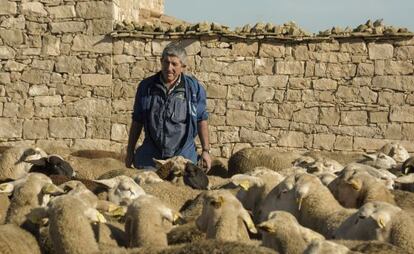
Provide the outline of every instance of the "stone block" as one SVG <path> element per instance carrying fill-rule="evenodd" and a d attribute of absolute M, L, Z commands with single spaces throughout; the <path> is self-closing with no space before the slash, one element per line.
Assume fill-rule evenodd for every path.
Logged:
<path fill-rule="evenodd" d="M 353 55 L 364 54 L 368 53 L 368 51 L 366 45 L 364 41 L 353 41 L 355 42 L 351 42 L 341 43 L 340 47 L 340 51 L 343 52 L 345 52 L 353 54 Z"/>
<path fill-rule="evenodd" d="M 111 33 L 113 29 L 112 20 L 108 19 L 94 19 L 86 22 L 87 26 L 87 32 L 88 34 L 99 35 L 103 35 Z"/>
<path fill-rule="evenodd" d="M 281 130 L 279 139 L 277 143 L 279 146 L 286 147 L 300 148 L 304 147 L 305 141 L 305 134 L 301 132 L 291 131 L 282 131 Z"/>
<path fill-rule="evenodd" d="M 414 134 L 413 136 L 414 130 L 414 124 L 403 124 L 402 127 L 402 135 L 404 139 L 411 140 L 411 141 L 414 140 Z"/>
<path fill-rule="evenodd" d="M 240 133 L 240 141 L 246 143 L 246 142 L 254 144 L 257 143 L 262 143 L 260 142 L 266 143 L 271 142 L 275 140 L 275 138 L 268 134 L 264 132 L 255 131 L 250 129 L 245 128 L 241 128 Z"/>
<path fill-rule="evenodd" d="M 6 117 L 17 117 L 19 115 L 20 105 L 18 103 L 10 102 L 6 102 L 4 103 L 3 112 L 3 116 Z"/>
<path fill-rule="evenodd" d="M 353 143 L 353 137 L 347 136 L 337 136 L 335 140 L 334 147 L 335 150 L 346 151 L 352 151 Z"/>
<path fill-rule="evenodd" d="M 262 107 L 261 114 L 262 115 L 268 118 L 277 118 L 278 116 L 278 105 L 273 103 L 264 103 Z"/>
<path fill-rule="evenodd" d="M 226 117 L 226 121 L 227 125 L 232 126 L 250 127 L 254 127 L 255 125 L 255 112 L 250 111 L 238 110 L 227 110 Z"/>
<path fill-rule="evenodd" d="M 314 134 L 313 143 L 313 148 L 323 150 L 333 150 L 335 141 L 335 135 L 331 134 Z"/>
<path fill-rule="evenodd" d="M 48 7 L 47 9 L 52 19 L 56 19 L 75 18 L 76 16 L 75 7 L 72 5 L 60 5 L 62 6 L 58 6 Z"/>
<path fill-rule="evenodd" d="M 114 55 L 113 58 L 113 64 L 116 65 L 128 63 L 134 63 L 136 61 L 134 56 L 126 55 Z"/>
<path fill-rule="evenodd" d="M 47 107 L 60 106 L 62 103 L 62 99 L 60 95 L 55 95 L 53 96 L 37 96 L 34 98 L 34 102 L 36 106 L 42 106 Z"/>
<path fill-rule="evenodd" d="M 0 118 L 0 138 L 8 139 L 13 138 L 21 138 L 22 136 L 22 131 L 23 121 L 22 119 L 8 118 Z"/>
<path fill-rule="evenodd" d="M 30 86 L 28 94 L 31 96 L 43 96 L 48 95 L 48 91 L 49 91 L 47 86 L 45 85 L 34 85 Z"/>
<path fill-rule="evenodd" d="M 96 59 L 91 59 L 85 58 L 87 59 L 82 59 L 82 64 L 81 68 L 83 73 L 96 73 L 97 63 L 96 64 Z"/>
<path fill-rule="evenodd" d="M 50 60 L 44 60 L 34 59 L 31 65 L 32 68 L 34 69 L 38 69 L 47 71 L 52 72 L 53 70 L 54 65 L 54 61 Z"/>
<path fill-rule="evenodd" d="M 112 44 L 111 39 L 109 36 L 101 35 L 92 36 L 79 34 L 80 35 L 76 35 L 73 41 L 73 44 L 71 48 L 73 51 L 94 52 L 94 53 L 111 54 L 112 52 Z"/>
<path fill-rule="evenodd" d="M 17 14 L 17 4 L 16 2 L 12 2 L 8 0 L 0 0 L 0 15 L 13 15 Z"/>
<path fill-rule="evenodd" d="M 293 113 L 293 121 L 296 122 L 305 123 L 316 124 L 318 121 L 319 116 L 319 112 L 318 108 L 314 107 L 315 108 L 302 108 L 302 109 L 298 111 Z"/>
<path fill-rule="evenodd" d="M 375 76 L 372 81 L 372 85 L 373 89 L 382 88 L 386 88 L 397 91 L 414 91 L 414 76 Z"/>
<path fill-rule="evenodd" d="M 258 81 L 257 77 L 253 75 L 249 75 L 245 76 L 240 76 L 239 79 L 240 83 L 244 85 L 252 87 L 257 85 Z"/>
<path fill-rule="evenodd" d="M 75 139 L 72 148 L 71 146 L 72 149 L 83 150 L 106 150 L 106 151 L 115 149 L 111 143 L 111 141 L 110 140 L 98 139 Z"/>
<path fill-rule="evenodd" d="M 44 17 L 48 15 L 47 11 L 45 10 L 44 5 L 40 2 L 26 2 L 21 4 L 21 13 L 26 16 L 40 17 Z"/>
<path fill-rule="evenodd" d="M 410 123 L 414 122 L 414 106 L 406 105 L 402 106 L 393 106 L 391 107 L 390 116 L 390 121 L 393 122 L 405 122 Z"/>
<path fill-rule="evenodd" d="M 13 60 L 8 60 L 5 65 L 3 70 L 15 72 L 19 72 L 23 70 L 27 65 L 19 62 L 17 62 Z"/>
<path fill-rule="evenodd" d="M 227 93 L 228 87 L 226 86 L 221 85 L 209 84 L 207 87 L 207 96 L 208 98 L 212 98 L 223 99 L 227 97 Z"/>
<path fill-rule="evenodd" d="M 65 73 L 78 74 L 82 73 L 82 62 L 78 57 L 74 56 L 60 56 L 56 58 L 55 71 L 61 73 Z"/>
<path fill-rule="evenodd" d="M 337 81 L 329 79 L 325 79 L 323 78 L 321 79 L 314 80 L 312 81 L 313 87 L 314 89 L 319 90 L 336 90 L 337 88 Z"/>
<path fill-rule="evenodd" d="M 299 75 L 303 75 L 304 73 L 304 69 L 305 65 L 304 62 L 298 61 L 286 61 L 282 62 L 276 62 L 276 68 L 275 72 L 276 74 Z"/>
<path fill-rule="evenodd" d="M 411 60 L 409 61 L 394 61 L 386 60 L 385 63 L 384 70 L 384 74 L 387 75 L 406 75 L 413 74 L 413 69 L 414 71 L 413 65 Z"/>
<path fill-rule="evenodd" d="M 6 85 L 11 84 L 10 73 L 4 72 L 0 72 L 0 84 Z"/>
<path fill-rule="evenodd" d="M 109 141 L 111 134 L 111 121 L 109 118 L 105 117 L 88 117 L 87 119 L 87 123 L 86 128 L 87 126 L 87 132 L 86 137 L 88 138 L 101 139 L 108 139 Z"/>
<path fill-rule="evenodd" d="M 241 43 L 234 43 L 232 46 L 231 55 L 236 56 L 246 56 L 244 57 L 253 56 L 257 56 L 258 51 L 259 47 L 257 42 L 245 42 Z"/>
<path fill-rule="evenodd" d="M 128 55 L 135 56 L 141 56 L 141 57 L 145 55 L 145 50 L 144 52 L 145 47 L 145 43 L 141 41 L 135 40 L 131 40 L 133 41 L 126 41 L 124 44 L 124 48 L 123 52 Z"/>
<path fill-rule="evenodd" d="M 297 102 L 302 101 L 302 91 L 298 90 L 288 90 L 286 93 L 286 100 L 289 101 Z"/>
<path fill-rule="evenodd" d="M 217 133 L 218 139 L 219 141 L 220 139 L 220 143 L 225 143 L 240 142 L 240 139 L 239 132 L 238 128 L 235 128 L 231 130 L 220 131 Z"/>
<path fill-rule="evenodd" d="M 268 75 L 264 76 L 259 76 L 258 78 L 259 86 L 262 87 L 271 87 L 285 89 L 288 81 L 288 76 L 286 75 L 275 75 L 269 76 L 271 75 Z"/>
<path fill-rule="evenodd" d="M 414 59 L 414 46 L 403 46 L 399 47 L 396 47 L 394 51 L 395 56 L 397 60 L 410 60 Z"/>
<path fill-rule="evenodd" d="M 369 59 L 373 60 L 384 59 L 390 59 L 392 58 L 394 53 L 393 54 L 394 49 L 392 45 L 390 44 L 379 44 L 371 43 L 369 44 L 368 45 Z"/>
<path fill-rule="evenodd" d="M 378 103 L 380 105 L 384 105 L 388 106 L 395 105 L 399 105 L 401 106 L 405 104 L 404 93 L 397 93 L 389 91 L 385 91 L 383 92 L 379 92 Z"/>
<path fill-rule="evenodd" d="M 159 40 L 153 40 L 152 43 L 152 54 L 155 56 L 161 56 L 164 49 L 171 41 Z"/>
<path fill-rule="evenodd" d="M 35 69 L 30 69 L 28 70 L 23 72 L 21 79 L 22 80 L 30 84 L 48 84 L 50 81 L 50 73 L 46 71 Z"/>
<path fill-rule="evenodd" d="M 356 75 L 356 65 L 354 64 L 341 64 L 329 63 L 327 66 L 326 73 L 327 77 L 334 79 L 351 78 L 355 77 Z"/>
<path fill-rule="evenodd" d="M 365 126 L 367 123 L 368 119 L 367 112 L 365 111 L 345 111 L 341 112 L 341 124 L 346 125 L 356 125 Z"/>
<path fill-rule="evenodd" d="M 274 64 L 274 60 L 271 58 L 256 58 L 254 64 L 254 73 L 257 75 L 271 75 L 273 74 Z"/>
<path fill-rule="evenodd" d="M 82 74 L 81 77 L 81 81 L 83 85 L 88 86 L 101 86 L 110 87 L 112 84 L 112 76 L 108 74 Z"/>
<path fill-rule="evenodd" d="M 60 39 L 54 36 L 47 35 L 43 37 L 43 41 L 42 45 L 41 54 L 46 55 L 56 56 L 60 55 Z"/>
<path fill-rule="evenodd" d="M 359 63 L 357 69 L 357 75 L 360 76 L 374 76 L 375 71 L 375 67 L 374 64 L 370 63 Z"/>
<path fill-rule="evenodd" d="M 307 78 L 295 78 L 291 77 L 290 79 L 289 77 L 289 88 L 292 89 L 306 89 L 311 88 L 311 79 Z"/>
<path fill-rule="evenodd" d="M 203 57 L 224 57 L 229 55 L 230 53 L 230 49 L 226 48 L 213 48 L 201 47 L 201 51 L 200 56 Z"/>
<path fill-rule="evenodd" d="M 209 72 L 222 73 L 225 68 L 226 68 L 228 64 L 223 62 L 218 61 L 213 58 L 203 58 L 201 61 L 200 67 L 200 71 L 205 72 Z"/>
<path fill-rule="evenodd" d="M 325 125 L 329 126 L 334 125 L 338 125 L 339 123 L 340 117 L 340 113 L 338 109 L 333 107 L 322 107 L 320 110 L 320 116 L 319 123 Z"/>
<path fill-rule="evenodd" d="M 96 19 L 101 18 L 112 19 L 113 15 L 113 3 L 109 1 L 90 1 L 86 2 L 77 2 L 76 7 L 76 12 L 79 17 L 86 19 Z"/>
<path fill-rule="evenodd" d="M 388 121 L 388 117 L 389 113 L 387 112 L 371 112 L 370 111 L 369 116 L 370 123 L 387 123 Z"/>
<path fill-rule="evenodd" d="M 365 138 L 361 137 L 354 137 L 353 151 L 354 150 L 374 151 L 377 151 L 385 145 L 388 141 L 384 139 Z"/>
<path fill-rule="evenodd" d="M 278 57 L 283 57 L 285 53 L 285 48 L 284 44 L 274 43 L 261 43 L 260 45 L 259 52 L 259 56 L 262 57 L 275 57 L 280 58 Z"/>
<path fill-rule="evenodd" d="M 127 126 L 123 124 L 118 124 L 114 123 L 116 124 L 112 124 L 111 131 L 111 140 L 118 141 L 127 141 L 128 139 L 128 133 Z"/>
<path fill-rule="evenodd" d="M 25 120 L 23 124 L 23 138 L 26 139 L 44 139 L 48 137 L 48 120 Z"/>
<path fill-rule="evenodd" d="M 64 22 L 54 22 L 50 23 L 51 31 L 53 33 L 59 33 L 57 34 L 66 33 L 72 33 L 81 32 L 85 30 L 86 26 L 84 22 L 72 21 L 68 21 Z"/>
<path fill-rule="evenodd" d="M 68 103 L 66 110 L 66 114 L 70 116 L 78 116 L 95 117 L 110 116 L 111 112 L 111 104 L 109 100 L 92 98 L 84 98 L 72 103 Z"/>
<path fill-rule="evenodd" d="M 14 59 L 16 54 L 15 50 L 13 48 L 6 46 L 0 46 L 0 59 Z"/>
<path fill-rule="evenodd" d="M 86 123 L 84 119 L 83 118 L 75 117 L 64 117 L 60 118 L 53 118 L 49 119 L 49 126 L 50 136 L 54 138 L 84 138 L 86 133 Z"/>
<path fill-rule="evenodd" d="M 224 68 L 223 73 L 223 74 L 232 76 L 249 75 L 253 75 L 253 63 L 249 61 L 236 61 L 238 62 L 231 63 Z"/>
<path fill-rule="evenodd" d="M 237 85 L 233 86 L 229 86 L 228 94 L 227 98 L 231 100 L 232 100 L 251 101 L 253 94 L 254 90 L 253 88 L 241 85 Z"/>
<path fill-rule="evenodd" d="M 4 44 L 11 46 L 17 46 L 23 44 L 24 44 L 24 36 L 22 30 L 18 29 L 4 29 L 0 28 L 0 38 L 3 40 Z"/>
<path fill-rule="evenodd" d="M 263 102 L 272 101 L 274 97 L 275 92 L 274 88 L 270 87 L 259 87 L 254 90 L 253 99 L 254 102 Z"/>

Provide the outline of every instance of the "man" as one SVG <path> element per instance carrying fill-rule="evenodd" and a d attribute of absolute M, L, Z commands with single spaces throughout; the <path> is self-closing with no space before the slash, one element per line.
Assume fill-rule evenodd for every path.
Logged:
<path fill-rule="evenodd" d="M 211 167 L 210 147 L 209 143 L 206 104 L 206 94 L 205 90 L 196 79 L 184 74 L 187 56 L 185 50 L 177 44 L 170 43 L 163 51 L 161 61 L 161 71 L 154 75 L 145 79 L 140 83 L 136 94 L 126 156 L 125 163 L 127 167 L 145 168 L 155 167 L 153 159 L 165 159 L 180 155 L 196 163 L 198 162 L 208 171 Z M 194 139 L 198 134 L 202 148 L 201 156 L 199 162 Z M 138 139 L 143 128 L 145 132 L 145 137 L 142 145 L 134 151 Z"/>

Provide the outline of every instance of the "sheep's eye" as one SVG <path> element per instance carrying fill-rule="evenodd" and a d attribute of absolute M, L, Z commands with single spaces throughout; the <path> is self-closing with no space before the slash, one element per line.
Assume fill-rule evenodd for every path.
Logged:
<path fill-rule="evenodd" d="M 384 154 L 380 154 L 379 156 L 378 154 L 378 158 L 384 159 L 385 157 L 385 155 Z"/>

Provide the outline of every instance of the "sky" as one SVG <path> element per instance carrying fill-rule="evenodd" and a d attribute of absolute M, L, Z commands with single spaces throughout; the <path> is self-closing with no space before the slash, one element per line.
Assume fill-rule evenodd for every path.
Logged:
<path fill-rule="evenodd" d="M 255 25 L 258 22 L 269 22 L 274 24 L 281 25 L 289 21 L 295 21 L 300 27 L 309 32 L 316 33 L 337 26 L 344 28 L 347 26 L 354 28 L 360 24 L 364 24 L 369 19 L 374 20 L 382 18 L 385 25 L 392 25 L 398 27 L 405 27 L 414 33 L 414 0 L 283 0 L 285 1 L 277 0 L 164 0 L 165 8 L 165 14 L 171 16 L 193 23 L 205 21 L 214 22 L 229 26 L 233 28 L 247 24 Z"/>

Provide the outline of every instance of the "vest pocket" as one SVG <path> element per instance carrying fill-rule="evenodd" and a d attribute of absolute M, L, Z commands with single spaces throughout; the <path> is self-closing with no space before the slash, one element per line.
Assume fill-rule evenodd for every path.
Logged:
<path fill-rule="evenodd" d="M 173 111 L 171 115 L 171 121 L 177 123 L 183 123 L 186 121 L 187 115 L 187 109 L 186 100 L 181 98 L 175 98 L 173 104 Z"/>

